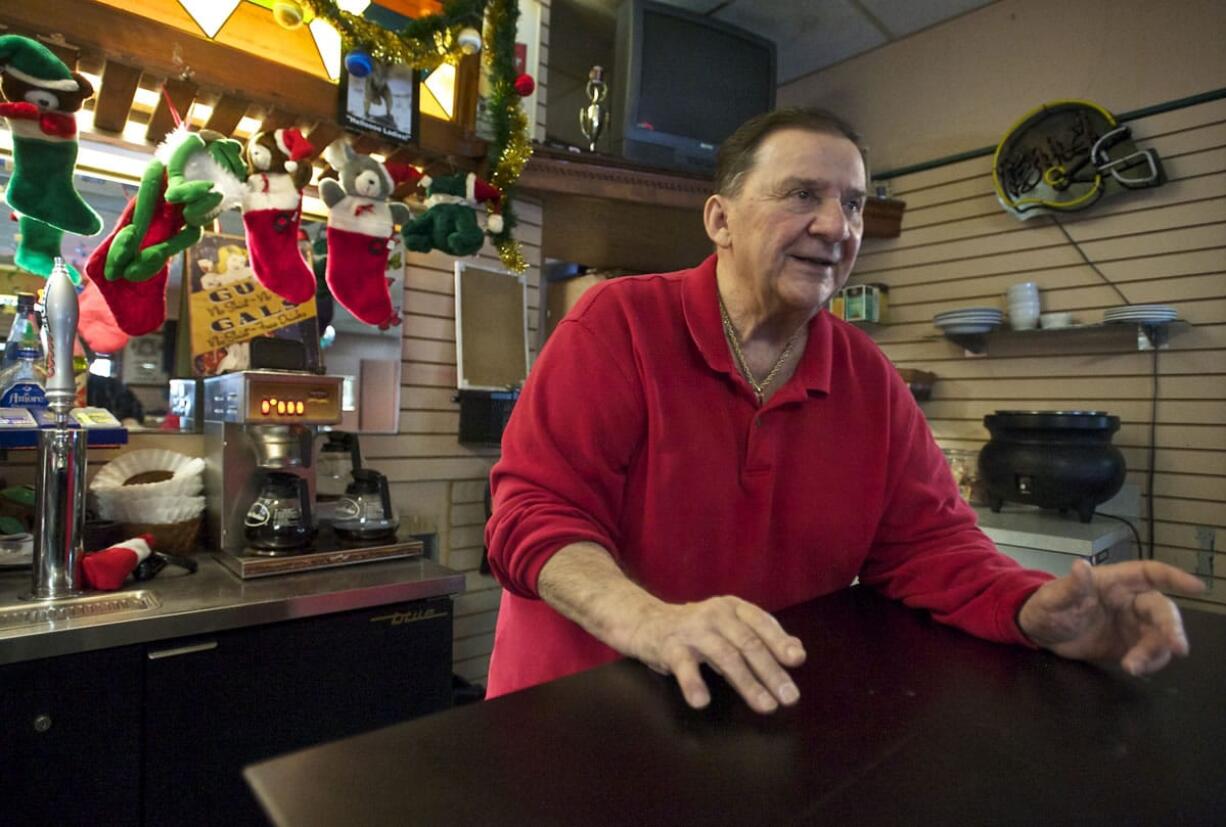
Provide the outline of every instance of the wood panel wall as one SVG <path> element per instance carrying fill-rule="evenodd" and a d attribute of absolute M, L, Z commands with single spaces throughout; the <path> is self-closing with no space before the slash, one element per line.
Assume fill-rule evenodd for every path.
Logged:
<path fill-rule="evenodd" d="M 1158 150 L 1170 182 L 1159 188 L 1122 194 L 1059 220 L 1077 246 L 1132 302 L 1173 304 L 1192 327 L 1173 336 L 1157 358 L 1157 417 L 1151 416 L 1153 353 L 1137 351 L 1135 329 L 992 337 L 986 356 L 969 359 L 958 345 L 940 337 L 931 320 L 935 313 L 966 306 L 1008 306 L 1003 294 L 1010 284 L 1032 280 L 1040 286 L 1043 311 L 1071 311 L 1082 323 L 1100 322 L 1102 311 L 1124 302 L 1096 273 L 1051 218 L 1018 221 L 1002 211 L 993 194 L 990 157 L 967 160 L 891 180 L 893 195 L 908 202 L 899 239 L 866 241 L 852 281 L 889 284 L 889 322 L 873 331 L 874 338 L 897 365 L 931 370 L 939 376 L 932 399 L 922 405 L 938 441 L 945 447 L 977 449 L 989 438 L 981 418 L 997 409 L 1097 409 L 1121 416 L 1122 425 L 1114 440 L 1126 457 L 1129 481 L 1145 492 L 1151 421 L 1156 424 L 1154 496 L 1142 502 L 1142 538 L 1152 509 L 1157 558 L 1203 574 L 1212 588 L 1198 605 L 1226 607 L 1226 99 L 1132 121 L 1138 144 Z"/>
<path fill-rule="evenodd" d="M 459 405 L 453 401 L 457 384 L 454 285 L 454 257 L 436 251 L 426 254 L 408 253 L 407 263 L 399 433 L 361 437 L 367 464 L 389 476 L 393 501 L 418 530 L 438 532 L 440 563 L 466 574 L 467 592 L 456 598 L 454 669 L 460 676 L 483 683 L 485 679 L 501 591 L 491 577 L 478 573 L 483 547 L 485 482 L 499 452 L 497 448 L 464 446 L 458 443 Z M 516 232 L 531 266 L 527 272 L 529 291 L 528 312 L 530 345 L 535 345 L 539 302 L 541 211 L 539 204 L 522 200 L 516 202 L 519 223 Z M 477 259 L 496 268 L 502 268 L 495 250 L 488 243 Z"/>

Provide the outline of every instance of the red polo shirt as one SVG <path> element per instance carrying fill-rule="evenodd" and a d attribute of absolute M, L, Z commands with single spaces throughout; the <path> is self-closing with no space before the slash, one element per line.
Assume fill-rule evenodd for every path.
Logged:
<path fill-rule="evenodd" d="M 1019 606 L 1049 575 L 1021 569 L 979 530 L 918 407 L 893 366 L 864 333 L 822 311 L 811 320 L 806 350 L 793 376 L 759 409 L 751 389 L 735 368 L 720 324 L 713 256 L 691 271 L 615 279 L 590 289 L 555 330 L 532 370 L 503 437 L 502 457 L 492 471 L 494 510 L 485 532 L 492 569 L 504 588 L 489 676 L 490 697 L 543 682 L 615 659 L 618 655 L 538 599 L 537 578 L 548 557 L 569 543 L 591 540 L 608 550 L 632 579 L 663 600 L 682 603 L 730 593 L 773 611 L 861 582 L 976 635 L 996 641 L 1025 642 L 1013 619 Z"/>

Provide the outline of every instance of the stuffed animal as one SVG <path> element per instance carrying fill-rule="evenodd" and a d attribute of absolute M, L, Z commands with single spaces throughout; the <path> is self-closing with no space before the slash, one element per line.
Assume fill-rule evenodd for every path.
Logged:
<path fill-rule="evenodd" d="M 409 250 L 423 252 L 438 249 L 456 256 L 466 256 L 474 254 L 484 245 L 484 235 L 476 220 L 475 207 L 480 203 L 485 203 L 490 214 L 487 224 L 489 234 L 496 235 L 502 231 L 503 224 L 500 212 L 502 195 L 499 190 L 473 173 L 460 173 L 433 179 L 424 179 L 422 184 L 427 189 L 426 212 L 406 225 L 403 232 L 405 243 Z"/>
<path fill-rule="evenodd" d="M 3 197 L 18 215 L 21 238 L 15 254 L 16 265 L 37 275 L 48 276 L 61 249 L 63 232 L 92 237 L 102 229 L 101 217 L 76 192 L 73 174 L 78 151 L 78 141 L 74 114 L 93 93 L 92 85 L 81 75 L 72 71 L 40 42 L 18 35 L 0 35 L 0 89 L 6 102 L 0 103 L 0 116 L 7 117 L 13 140 L 13 173 Z M 72 271 L 73 281 L 80 283 L 80 275 Z"/>
<path fill-rule="evenodd" d="M 246 160 L 250 173 L 242 207 L 243 219 L 252 271 L 264 287 L 293 304 L 303 304 L 315 296 L 316 288 L 314 277 L 299 248 L 302 191 L 312 177 L 311 165 L 305 161 L 315 152 L 296 127 L 254 134 L 246 145 Z"/>
<path fill-rule="evenodd" d="M 203 226 L 213 221 L 222 210 L 240 206 L 245 189 L 246 169 L 241 158 L 241 144 L 210 130 L 194 133 L 182 125 L 167 135 L 156 151 L 154 160 L 146 167 L 137 195 L 129 202 L 111 234 L 89 255 L 85 271 L 104 297 L 119 327 L 131 336 L 139 336 L 157 329 L 165 318 L 165 295 L 169 259 L 200 240 Z"/>
<path fill-rule="evenodd" d="M 384 164 L 369 156 L 359 154 L 342 138 L 330 145 L 324 152 L 325 160 L 340 174 L 340 181 L 325 179 L 319 183 L 320 196 L 328 207 L 326 282 L 334 298 L 361 322 L 384 329 L 401 323 L 391 302 L 386 275 L 390 245 L 397 224 L 407 224 L 411 218 L 410 210 L 402 203 L 389 201 L 398 183 L 419 180 L 421 174 L 409 165 Z"/>

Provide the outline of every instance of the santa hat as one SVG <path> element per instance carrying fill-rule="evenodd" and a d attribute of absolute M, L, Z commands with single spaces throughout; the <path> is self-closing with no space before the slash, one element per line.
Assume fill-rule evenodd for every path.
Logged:
<path fill-rule="evenodd" d="M 415 187 L 428 187 L 432 179 L 410 164 L 401 162 L 387 161 L 384 166 L 391 177 L 394 185 L 411 184 Z"/>
<path fill-rule="evenodd" d="M 504 226 L 503 219 L 501 215 L 502 193 L 498 188 L 478 177 L 470 172 L 467 183 L 467 196 L 470 201 L 485 205 L 488 213 L 487 230 L 492 234 L 496 235 L 501 233 Z"/>
<path fill-rule="evenodd" d="M 37 41 L 18 35 L 2 35 L 0 39 L 0 67 L 3 71 L 28 84 L 57 91 L 75 92 L 80 88 L 68 67 L 45 46 Z"/>
<path fill-rule="evenodd" d="M 298 169 L 298 162 L 312 155 L 315 148 L 309 143 L 297 128 L 287 128 L 274 130 L 274 139 L 279 150 L 290 158 L 284 164 L 285 171 L 292 174 Z"/>
<path fill-rule="evenodd" d="M 85 555 L 82 559 L 82 574 L 87 587 L 97 590 L 115 590 L 121 587 L 128 575 L 136 568 L 138 564 L 150 555 L 154 539 L 152 535 L 144 534 L 103 550 Z"/>

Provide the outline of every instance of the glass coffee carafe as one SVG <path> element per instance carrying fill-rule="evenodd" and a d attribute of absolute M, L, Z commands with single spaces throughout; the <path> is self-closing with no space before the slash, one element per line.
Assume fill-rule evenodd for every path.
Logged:
<path fill-rule="evenodd" d="M 399 522 L 391 502 L 387 477 L 371 469 L 356 469 L 352 472 L 353 481 L 347 488 L 344 496 L 336 505 L 333 527 L 338 535 L 345 538 L 363 541 L 394 538 Z"/>
<path fill-rule="evenodd" d="M 285 472 L 269 471 L 264 474 L 256 496 L 247 511 L 244 526 L 247 543 L 255 551 L 273 552 L 294 550 L 310 544 L 314 531 L 308 482 L 300 476 Z"/>

